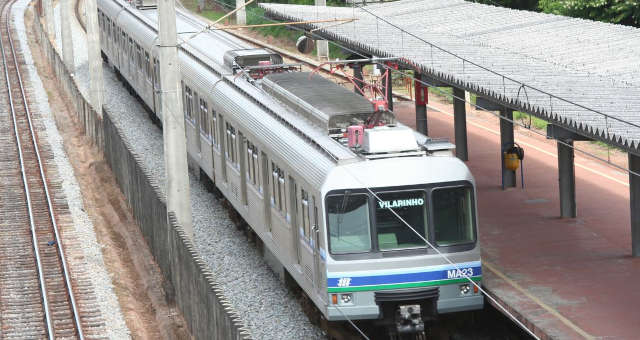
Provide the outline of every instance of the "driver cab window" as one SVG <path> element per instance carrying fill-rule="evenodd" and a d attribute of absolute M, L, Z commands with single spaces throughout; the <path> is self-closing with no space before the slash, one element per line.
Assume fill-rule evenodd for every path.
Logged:
<path fill-rule="evenodd" d="M 334 195 L 327 197 L 326 203 L 327 207 L 330 244 L 330 252 L 333 254 L 339 254 L 367 252 L 372 249 L 370 220 L 369 207 L 369 197 L 364 194 L 349 194 L 348 192 L 344 195 Z"/>

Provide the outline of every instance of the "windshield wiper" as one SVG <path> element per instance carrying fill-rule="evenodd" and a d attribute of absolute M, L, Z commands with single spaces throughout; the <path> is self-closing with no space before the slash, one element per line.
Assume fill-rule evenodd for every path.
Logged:
<path fill-rule="evenodd" d="M 340 228 L 341 230 L 341 225 L 343 221 L 344 217 L 344 213 L 346 209 L 348 200 L 350 194 L 350 190 L 346 190 L 343 199 L 340 209 L 338 213 L 337 224 L 338 234 L 339 238 L 341 235 Z"/>

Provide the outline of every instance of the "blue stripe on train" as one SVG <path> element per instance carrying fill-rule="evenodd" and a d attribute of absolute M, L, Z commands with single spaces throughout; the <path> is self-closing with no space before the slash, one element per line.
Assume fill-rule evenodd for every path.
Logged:
<path fill-rule="evenodd" d="M 348 276 L 328 278 L 328 287 L 351 287 L 375 285 L 396 284 L 414 282 L 421 282 L 448 279 L 458 279 L 466 276 L 473 277 L 480 276 L 482 272 L 481 266 L 462 266 L 457 269 L 453 268 L 442 270 L 430 271 L 411 273 L 388 274 L 365 276 Z"/>

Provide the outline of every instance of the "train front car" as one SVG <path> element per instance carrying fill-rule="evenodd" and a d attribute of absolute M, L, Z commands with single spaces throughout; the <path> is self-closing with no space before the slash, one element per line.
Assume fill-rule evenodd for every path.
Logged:
<path fill-rule="evenodd" d="M 329 320 L 350 320 L 373 319 L 376 325 L 385 327 L 391 335 L 406 334 L 424 334 L 425 324 L 434 319 L 438 314 L 479 309 L 483 308 L 483 297 L 467 277 L 480 285 L 481 267 L 478 237 L 474 180 L 464 163 L 453 157 L 401 157 L 354 163 L 337 167 L 330 175 L 323 191 L 328 253 L 326 257 L 328 305 L 325 312 Z"/>

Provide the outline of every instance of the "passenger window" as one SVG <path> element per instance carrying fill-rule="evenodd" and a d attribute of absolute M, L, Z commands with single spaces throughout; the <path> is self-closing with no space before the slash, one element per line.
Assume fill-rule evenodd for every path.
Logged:
<path fill-rule="evenodd" d="M 212 126 L 211 128 L 213 133 L 212 134 L 212 143 L 217 146 L 219 147 L 218 127 L 218 119 L 216 111 L 212 108 L 211 112 L 212 114 Z"/>
<path fill-rule="evenodd" d="M 191 121 L 193 121 L 192 107 L 192 103 L 193 95 L 190 87 L 186 86 L 184 87 L 185 91 L 185 94 L 184 111 L 187 118 Z"/>
<path fill-rule="evenodd" d="M 286 215 L 286 199 L 285 195 L 286 191 L 285 184 L 285 176 L 284 171 L 277 166 L 273 161 L 272 163 L 272 200 L 276 209 Z"/>
<path fill-rule="evenodd" d="M 200 99 L 200 130 L 201 132 L 205 137 L 209 139 L 211 138 L 210 131 L 210 127 L 208 119 L 208 107 L 206 102 L 202 99 Z"/>
<path fill-rule="evenodd" d="M 257 147 L 254 144 L 247 140 L 246 156 L 247 162 L 247 177 L 249 182 L 257 188 L 260 188 L 260 182 L 259 161 L 258 156 L 259 152 Z"/>
<path fill-rule="evenodd" d="M 301 200 L 302 222 L 302 226 L 304 239 L 307 240 L 310 238 L 310 231 L 311 227 L 310 222 L 310 205 L 308 192 L 301 188 Z"/>
<path fill-rule="evenodd" d="M 146 76 L 149 81 L 151 80 L 150 61 L 150 57 L 149 53 L 145 51 L 144 56 L 145 54 L 145 66 L 144 68 Z"/>
<path fill-rule="evenodd" d="M 235 167 L 238 167 L 238 163 L 236 151 L 237 144 L 237 138 L 236 131 L 234 127 L 228 123 L 226 123 L 226 139 L 227 137 L 226 144 L 226 155 L 227 157 Z"/>

